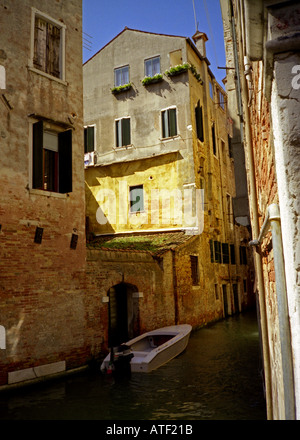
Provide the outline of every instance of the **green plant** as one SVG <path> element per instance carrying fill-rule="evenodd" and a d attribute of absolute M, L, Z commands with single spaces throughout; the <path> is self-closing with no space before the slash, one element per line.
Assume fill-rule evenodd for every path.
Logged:
<path fill-rule="evenodd" d="M 119 93 L 123 91 L 129 90 L 132 86 L 131 83 L 130 83 L 116 87 L 112 88 L 111 91 L 114 94 Z"/>
<path fill-rule="evenodd" d="M 199 82 L 202 84 L 203 84 L 203 82 L 199 73 L 197 73 L 195 66 L 188 63 L 184 63 L 170 68 L 170 69 L 165 72 L 167 76 L 174 76 L 187 71 L 190 70 L 197 80 Z"/>
<path fill-rule="evenodd" d="M 190 65 L 188 63 L 184 63 L 170 68 L 170 69 L 165 72 L 167 76 L 173 76 L 186 71 L 189 69 Z"/>
<path fill-rule="evenodd" d="M 143 85 L 147 85 L 152 83 L 157 82 L 163 79 L 163 75 L 161 74 L 157 74 L 153 76 L 148 76 L 143 79 L 142 82 Z"/>

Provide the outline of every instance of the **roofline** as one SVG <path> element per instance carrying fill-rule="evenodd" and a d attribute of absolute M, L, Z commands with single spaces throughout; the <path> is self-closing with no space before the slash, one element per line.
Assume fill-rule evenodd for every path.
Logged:
<path fill-rule="evenodd" d="M 89 62 L 91 60 L 105 48 L 117 38 L 124 32 L 127 30 L 137 32 L 153 35 L 158 35 L 162 36 L 188 39 L 188 38 L 184 36 L 174 35 L 159 33 L 152 32 L 129 28 L 126 25 L 125 28 L 120 32 L 112 39 L 106 44 L 90 58 L 83 64 L 83 66 Z"/>

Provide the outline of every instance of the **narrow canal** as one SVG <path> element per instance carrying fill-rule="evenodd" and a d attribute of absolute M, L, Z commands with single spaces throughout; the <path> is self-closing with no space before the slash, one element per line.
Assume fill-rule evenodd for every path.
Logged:
<path fill-rule="evenodd" d="M 178 357 L 159 369 L 148 374 L 136 373 L 120 381 L 115 381 L 111 375 L 103 374 L 98 371 L 90 372 L 21 389 L 13 392 L 0 394 L 0 420 L 7 420 L 265 420 L 266 416 L 261 373 L 261 361 L 258 330 L 255 311 L 231 317 L 192 333 L 186 351 Z"/>

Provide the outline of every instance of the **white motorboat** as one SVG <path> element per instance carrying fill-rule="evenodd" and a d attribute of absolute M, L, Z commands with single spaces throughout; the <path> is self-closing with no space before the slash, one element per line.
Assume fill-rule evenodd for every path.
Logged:
<path fill-rule="evenodd" d="M 160 367 L 183 352 L 187 346 L 192 328 L 190 324 L 181 324 L 162 328 L 147 332 L 125 343 L 113 350 L 113 360 L 112 353 L 108 353 L 101 366 L 102 371 L 108 371 L 112 368 L 114 363 L 119 360 L 124 359 L 124 356 L 129 356 L 131 372 L 149 372 Z"/>

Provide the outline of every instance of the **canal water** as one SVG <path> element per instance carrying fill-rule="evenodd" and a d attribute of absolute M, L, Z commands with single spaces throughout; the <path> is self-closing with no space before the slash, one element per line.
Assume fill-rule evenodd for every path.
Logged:
<path fill-rule="evenodd" d="M 265 404 L 261 372 L 262 365 L 256 316 L 255 311 L 234 316 L 193 332 L 186 351 L 164 366 L 148 374 L 134 373 L 128 378 L 117 380 L 111 375 L 101 373 L 98 369 L 61 379 L 0 394 L 0 420 L 7 420 L 224 420 L 266 420 Z"/>

